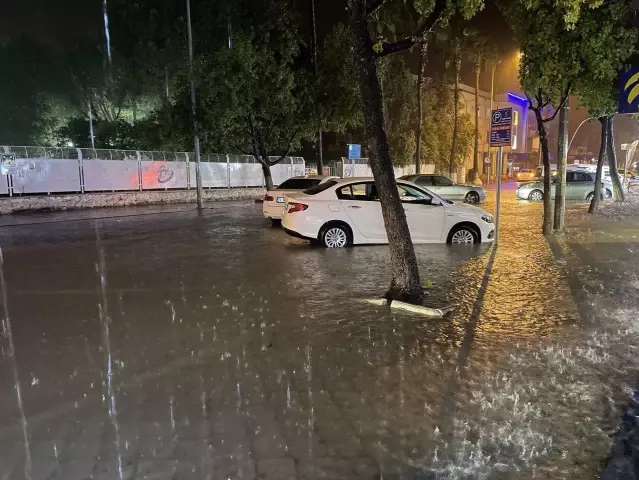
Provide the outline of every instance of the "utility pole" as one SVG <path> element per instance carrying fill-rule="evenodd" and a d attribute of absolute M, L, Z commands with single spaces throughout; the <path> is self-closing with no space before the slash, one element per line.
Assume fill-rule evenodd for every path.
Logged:
<path fill-rule="evenodd" d="M 188 42 L 189 72 L 191 94 L 192 112 L 192 116 L 194 136 L 195 163 L 196 179 L 196 188 L 197 210 L 203 210 L 202 189 L 201 169 L 200 146 L 196 114 L 196 95 L 193 65 L 193 47 L 192 30 L 191 15 L 190 0 L 186 0 L 187 16 Z"/>
<path fill-rule="evenodd" d="M 416 138 L 415 165 L 415 174 L 421 174 L 421 140 L 423 125 L 423 97 L 426 80 L 425 76 L 426 72 L 426 68 L 428 51 L 428 41 L 426 36 L 424 36 L 420 44 L 420 61 L 417 82 L 417 114 L 418 118 Z"/>
<path fill-rule="evenodd" d="M 313 59 L 314 73 L 317 81 L 318 68 L 317 57 L 317 39 L 316 28 L 315 5 L 315 0 L 310 0 L 311 8 L 312 31 Z M 323 175 L 323 137 L 321 127 L 318 131 L 318 142 L 317 171 L 318 175 Z"/>
<path fill-rule="evenodd" d="M 554 224 L 554 229 L 559 231 L 564 229 L 564 224 L 565 214 L 566 180 L 567 160 L 569 144 L 568 139 L 568 127 L 569 99 L 559 112 L 559 131 L 558 136 L 557 169 L 557 179 L 555 197 Z"/>

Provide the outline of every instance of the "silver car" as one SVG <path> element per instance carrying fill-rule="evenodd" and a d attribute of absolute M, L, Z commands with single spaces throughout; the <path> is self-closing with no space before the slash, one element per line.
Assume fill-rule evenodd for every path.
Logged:
<path fill-rule="evenodd" d="M 483 203 L 486 198 L 486 194 L 483 188 L 470 185 L 464 185 L 456 184 L 447 177 L 434 174 L 423 174 L 419 175 L 406 175 L 399 178 L 414 183 L 436 193 L 440 196 L 448 200 L 457 201 L 463 201 L 470 204 L 476 204 Z"/>
<path fill-rule="evenodd" d="M 566 171 L 566 200 L 591 200 L 594 194 L 595 184 L 595 175 L 584 171 Z M 544 187 L 543 182 L 533 182 L 529 183 L 525 183 L 519 186 L 516 191 L 516 197 L 523 200 L 542 201 L 543 197 Z M 555 198 L 556 183 L 554 180 L 551 187 L 551 198 Z M 605 186 L 602 181 L 602 198 L 605 194 Z"/>

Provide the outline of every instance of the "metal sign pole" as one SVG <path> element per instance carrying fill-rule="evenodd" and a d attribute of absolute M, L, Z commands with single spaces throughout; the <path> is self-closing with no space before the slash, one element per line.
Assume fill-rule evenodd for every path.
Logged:
<path fill-rule="evenodd" d="M 496 174 L 497 182 L 496 204 L 495 215 L 495 234 L 494 245 L 497 245 L 499 241 L 500 210 L 501 190 L 502 177 L 503 165 L 503 147 L 498 147 L 497 170 Z"/>
<path fill-rule="evenodd" d="M 495 230 L 494 245 L 497 246 L 499 241 L 500 206 L 501 198 L 501 189 L 503 166 L 503 146 L 512 146 L 512 123 L 513 115 L 512 108 L 492 110 L 490 137 L 490 146 L 498 146 L 497 165 L 497 170 L 495 173 L 497 181 L 496 210 L 495 208 Z"/>

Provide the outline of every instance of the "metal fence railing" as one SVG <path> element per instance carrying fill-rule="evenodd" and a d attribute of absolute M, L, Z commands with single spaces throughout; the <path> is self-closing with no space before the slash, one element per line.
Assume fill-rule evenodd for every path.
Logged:
<path fill-rule="evenodd" d="M 0 146 L 0 152 L 15 154 L 15 164 L 0 177 L 0 195 L 71 193 L 184 189 L 195 188 L 195 168 L 194 155 L 188 152 L 142 151 L 126 150 L 86 149 L 27 146 Z M 259 187 L 264 186 L 262 167 L 253 156 L 225 154 L 201 154 L 201 173 L 203 188 Z M 305 175 L 305 160 L 301 157 L 286 157 L 283 161 L 270 168 L 274 183 L 279 184 L 291 176 Z"/>

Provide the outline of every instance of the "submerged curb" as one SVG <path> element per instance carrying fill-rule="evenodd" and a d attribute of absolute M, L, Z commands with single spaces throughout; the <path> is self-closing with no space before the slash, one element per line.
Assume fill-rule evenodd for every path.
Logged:
<path fill-rule="evenodd" d="M 448 312 L 452 310 L 452 307 L 442 309 L 427 307 L 428 306 L 415 305 L 404 302 L 398 301 L 392 301 L 389 307 L 416 313 L 425 316 L 433 318 L 443 318 Z"/>
<path fill-rule="evenodd" d="M 399 301 L 392 301 L 389 307 L 415 313 L 432 318 L 443 318 L 448 313 L 450 312 L 455 308 L 451 306 L 443 308 L 435 308 L 424 306 L 411 304 Z M 380 299 L 363 299 L 360 301 L 378 306 L 384 306 L 389 304 L 386 298 L 382 298 Z"/>

